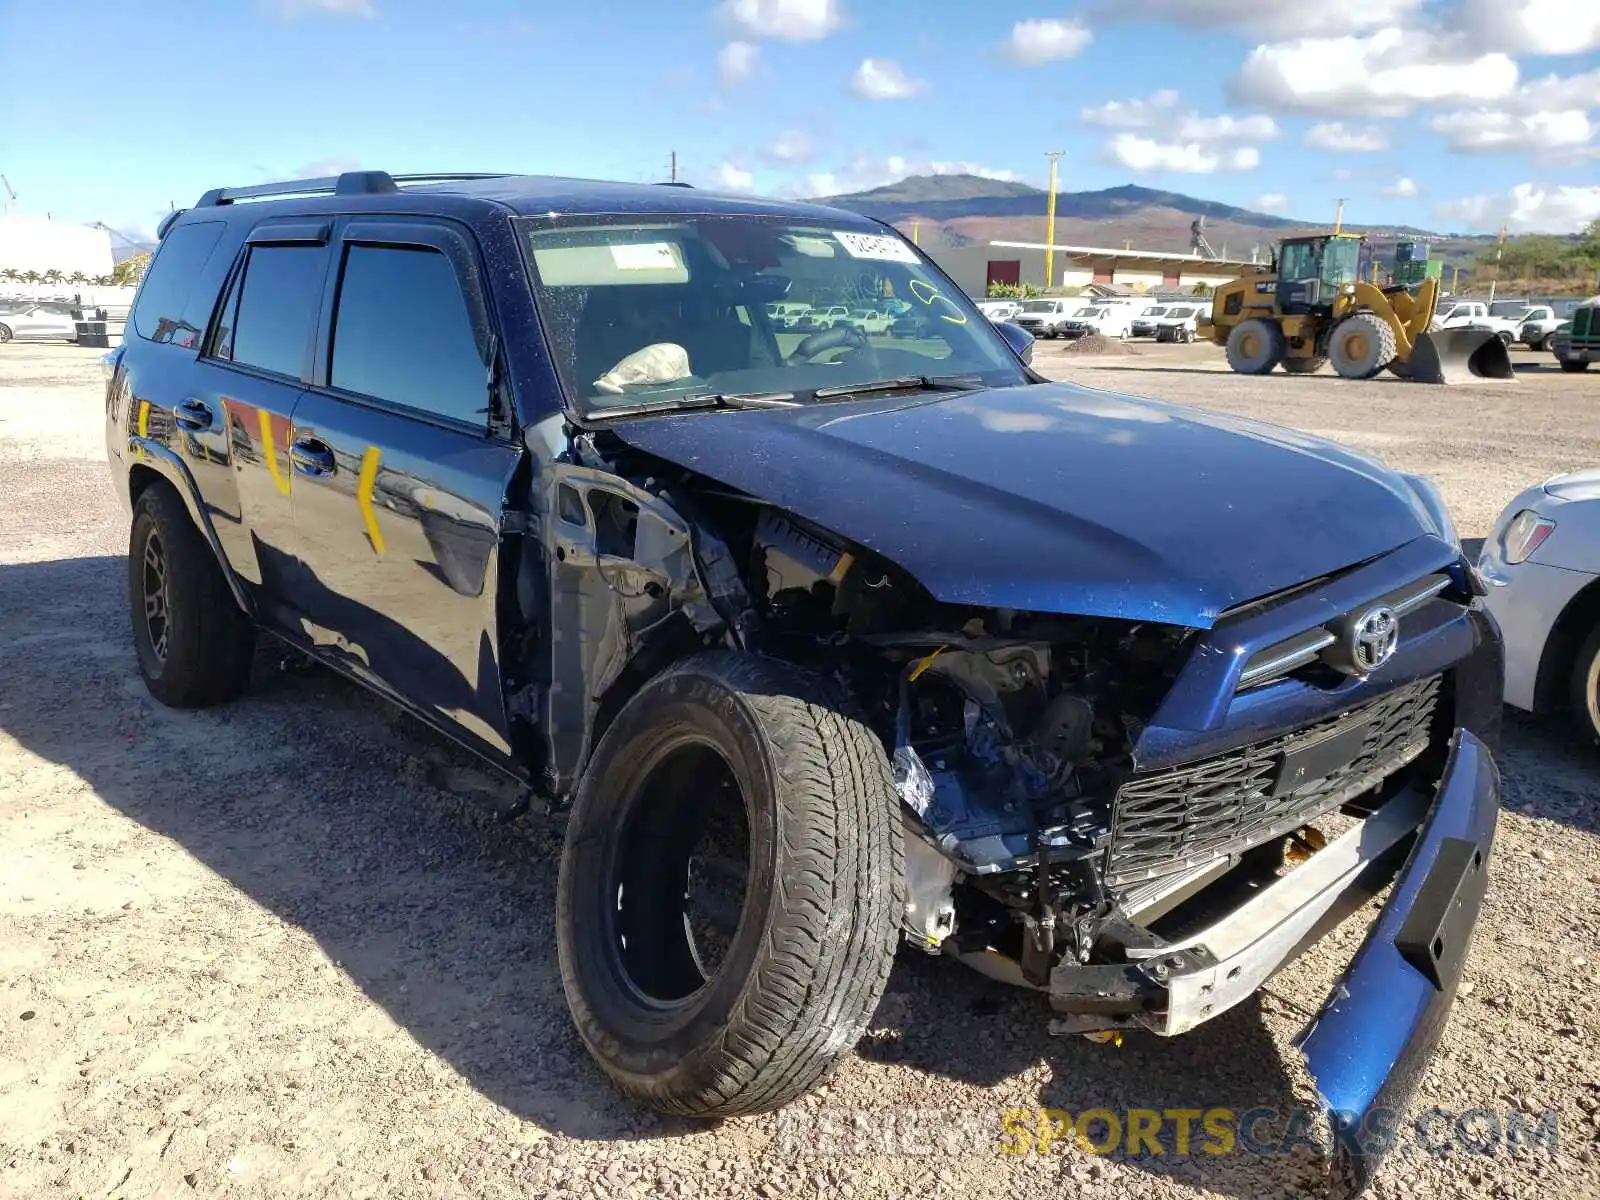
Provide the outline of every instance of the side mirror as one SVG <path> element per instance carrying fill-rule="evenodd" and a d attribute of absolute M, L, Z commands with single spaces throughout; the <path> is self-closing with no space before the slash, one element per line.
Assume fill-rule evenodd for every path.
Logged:
<path fill-rule="evenodd" d="M 1031 364 L 1035 337 L 1019 325 L 1009 321 L 996 322 L 994 327 L 1003 339 L 1024 364 Z"/>

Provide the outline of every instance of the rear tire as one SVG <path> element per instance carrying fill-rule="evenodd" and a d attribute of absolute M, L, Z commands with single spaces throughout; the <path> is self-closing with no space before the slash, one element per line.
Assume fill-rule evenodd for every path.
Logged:
<path fill-rule="evenodd" d="M 13 336 L 12 331 L 7 325 L 0 324 L 0 345 L 11 341 Z"/>
<path fill-rule="evenodd" d="M 1396 358 L 1397 348 L 1395 336 L 1388 323 L 1375 313 L 1359 312 L 1346 318 L 1335 327 L 1329 340 L 1329 357 L 1336 372 L 1343 378 L 1360 380 L 1372 378 Z"/>
<path fill-rule="evenodd" d="M 1562 360 L 1558 359 L 1561 370 L 1569 372 L 1579 372 L 1586 371 L 1591 364 L 1587 361 Z"/>
<path fill-rule="evenodd" d="M 1286 373 L 1295 374 L 1313 374 L 1321 370 L 1329 360 L 1325 357 L 1313 357 L 1315 358 L 1285 359 L 1282 364 Z"/>
<path fill-rule="evenodd" d="M 164 704 L 179 708 L 209 707 L 237 698 L 248 686 L 255 638 L 254 627 L 238 606 L 214 554 L 174 490 L 166 483 L 154 483 L 141 494 L 134 508 L 128 556 L 130 611 L 135 649 L 141 674 L 151 695 Z"/>
<path fill-rule="evenodd" d="M 1569 705 L 1573 719 L 1581 735 L 1591 742 L 1600 741 L 1600 628 L 1596 628 L 1584 642 L 1576 657 L 1569 686 Z"/>
<path fill-rule="evenodd" d="M 647 683 L 623 708 L 595 751 L 574 802 L 557 884 L 557 936 L 562 981 L 577 1030 L 594 1058 L 622 1091 L 660 1111 L 683 1116 L 726 1116 L 775 1110 L 813 1088 L 854 1048 L 878 1002 L 892 965 L 903 907 L 900 804 L 884 748 L 821 681 L 772 659 L 717 651 L 690 658 Z M 731 846 L 741 813 L 745 851 L 739 871 L 703 845 Z M 717 878 L 740 882 L 737 907 L 706 891 L 696 881 Z"/>
<path fill-rule="evenodd" d="M 1250 375 L 1268 374 L 1283 359 L 1285 348 L 1284 337 L 1280 326 L 1256 317 L 1242 322 L 1231 331 L 1228 337 L 1225 350 L 1228 363 L 1235 372 Z"/>

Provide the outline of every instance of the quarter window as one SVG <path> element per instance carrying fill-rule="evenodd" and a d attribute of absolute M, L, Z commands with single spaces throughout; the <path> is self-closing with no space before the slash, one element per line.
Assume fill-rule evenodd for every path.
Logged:
<path fill-rule="evenodd" d="M 347 248 L 335 317 L 330 382 L 331 386 L 486 428 L 488 401 L 486 369 L 455 268 L 447 255 L 429 248 L 352 245 Z"/>
<path fill-rule="evenodd" d="M 297 378 L 302 376 L 320 305 L 326 262 L 326 248 L 318 245 L 258 245 L 251 247 L 244 268 L 236 309 L 231 300 L 224 310 L 215 353 L 238 363 Z"/>
<path fill-rule="evenodd" d="M 162 241 L 140 288 L 132 314 L 134 326 L 139 335 L 149 340 L 191 346 L 196 345 L 201 329 L 185 319 L 185 308 L 198 277 L 226 227 L 223 221 L 177 224 Z M 214 298 L 214 291 L 207 299 L 207 307 Z M 202 316 L 199 326 L 206 324 Z"/>

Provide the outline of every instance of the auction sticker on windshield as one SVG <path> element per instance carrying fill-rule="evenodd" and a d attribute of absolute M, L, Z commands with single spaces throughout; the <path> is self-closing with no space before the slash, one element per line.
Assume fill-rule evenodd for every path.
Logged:
<path fill-rule="evenodd" d="M 889 236 L 840 231 L 833 235 L 852 257 L 859 259 L 915 263 L 919 261 L 911 247 L 899 239 Z"/>

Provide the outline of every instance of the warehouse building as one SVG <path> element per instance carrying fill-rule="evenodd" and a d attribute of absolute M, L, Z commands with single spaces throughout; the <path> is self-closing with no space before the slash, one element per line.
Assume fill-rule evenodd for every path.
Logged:
<path fill-rule="evenodd" d="M 1081 288 L 1093 284 L 1111 285 L 1137 292 L 1187 289 L 1202 283 L 1213 287 L 1236 278 L 1258 265 L 1249 261 L 1208 258 L 1195 254 L 1066 245 L 1054 246 L 1055 288 Z M 991 284 L 1033 284 L 1045 287 L 1046 244 L 997 241 L 952 248 L 923 247 L 969 296 L 983 297 Z"/>
<path fill-rule="evenodd" d="M 110 275 L 114 267 L 110 236 L 105 230 L 69 222 L 28 215 L 0 215 L 0 271 L 13 270 L 19 273 L 58 271 L 64 276 L 80 273 L 91 278 Z"/>

